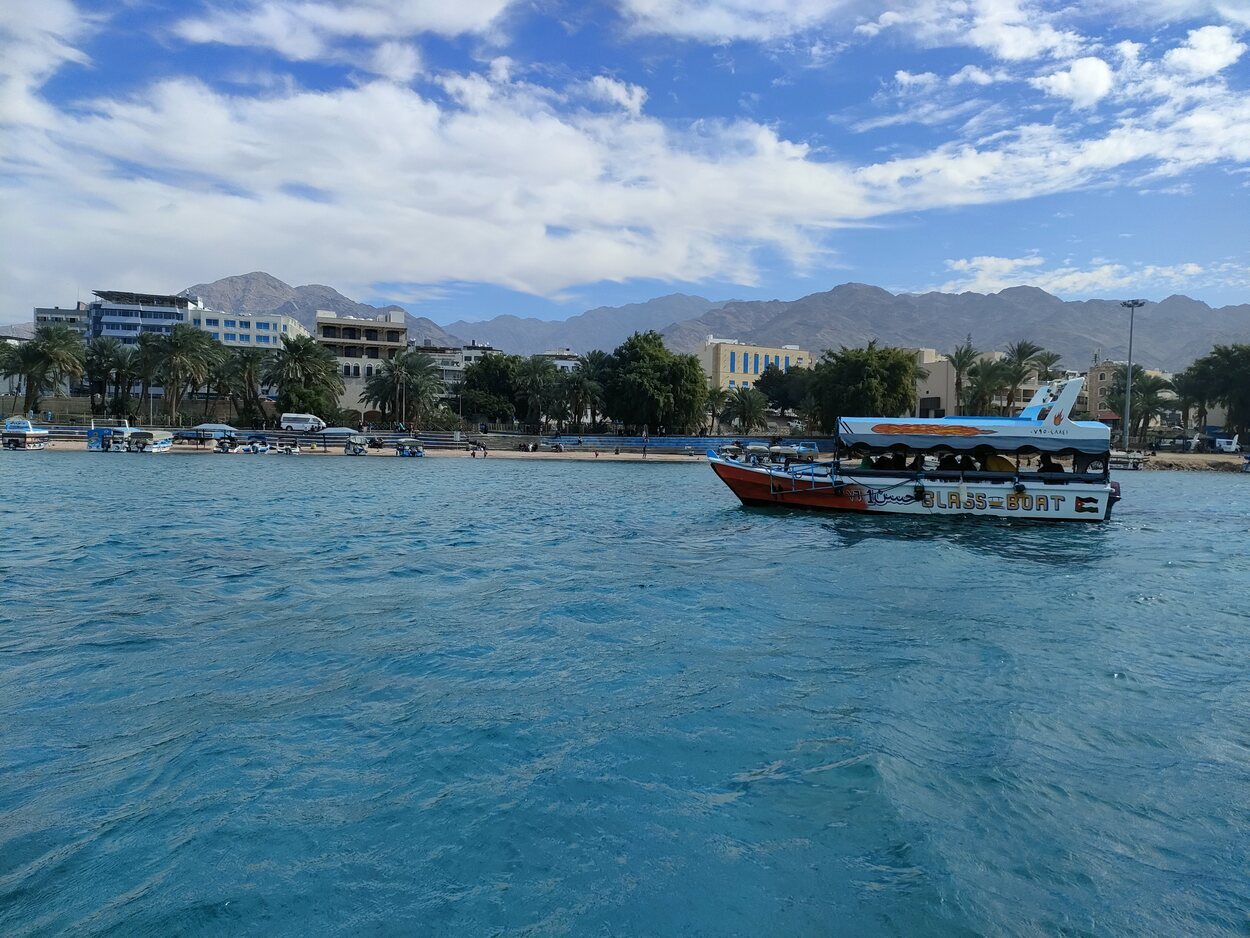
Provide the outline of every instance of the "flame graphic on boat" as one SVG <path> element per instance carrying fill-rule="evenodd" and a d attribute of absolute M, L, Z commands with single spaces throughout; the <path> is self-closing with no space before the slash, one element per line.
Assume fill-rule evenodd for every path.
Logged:
<path fill-rule="evenodd" d="M 872 426 L 872 433 L 900 435 L 962 436 L 993 435 L 995 431 L 987 429 L 964 425 L 940 425 L 924 424 L 885 423 Z"/>

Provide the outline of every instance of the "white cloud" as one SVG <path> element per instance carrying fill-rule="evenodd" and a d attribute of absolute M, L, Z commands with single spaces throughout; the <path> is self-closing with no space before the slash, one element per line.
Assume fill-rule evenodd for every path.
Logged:
<path fill-rule="evenodd" d="M 621 11 L 631 22 L 635 30 L 714 42 L 740 40 L 771 41 L 788 37 L 829 22 L 840 13 L 857 4 L 852 0 L 620 0 Z"/>
<path fill-rule="evenodd" d="M 992 74 L 974 65 L 969 65 L 962 68 L 948 79 L 949 83 L 954 86 L 970 83 L 979 86 L 987 86 L 999 81 L 1007 80 L 1005 75 L 996 73 Z"/>
<path fill-rule="evenodd" d="M 1111 92 L 1114 79 L 1112 70 L 1106 62 L 1099 58 L 1090 56 L 1077 59 L 1067 68 L 1033 80 L 1033 85 L 1053 95 L 1070 99 L 1076 108 L 1089 108 Z"/>
<path fill-rule="evenodd" d="M 1189 32 L 1186 44 L 1168 51 L 1164 57 L 1165 64 L 1177 70 L 1199 78 L 1212 76 L 1236 62 L 1246 50 L 1247 46 L 1236 39 L 1231 29 L 1226 26 L 1206 26 Z"/>
<path fill-rule="evenodd" d="M 635 117 L 639 116 L 647 96 L 646 90 L 637 85 L 627 83 L 604 76 L 596 76 L 587 84 L 587 91 L 591 97 L 617 106 Z"/>
<path fill-rule="evenodd" d="M 897 70 L 894 77 L 896 84 L 905 89 L 930 87 L 938 82 L 938 77 L 934 72 L 914 73 L 903 70 Z"/>
<path fill-rule="evenodd" d="M 1141 290 L 1171 289 L 1219 278 L 1236 280 L 1248 273 L 1243 266 L 1224 264 L 1207 267 L 1191 262 L 1172 265 L 1126 265 L 1095 257 L 1091 267 L 1065 265 L 1050 267 L 1042 256 L 1032 254 L 1022 257 L 981 256 L 946 261 L 947 270 L 960 275 L 934 288 L 946 292 L 965 292 L 992 293 L 1018 286 L 1034 286 L 1060 296 L 1089 296 L 1132 288 Z"/>
<path fill-rule="evenodd" d="M 486 33 L 494 28 L 512 0 L 458 0 L 452 3 L 424 0 L 393 3 L 379 0 L 254 0 L 240 5 L 213 8 L 207 16 L 185 18 L 174 26 L 174 33 L 188 42 L 271 48 L 288 59 L 302 61 L 327 56 L 343 39 L 362 39 L 382 42 L 430 33 L 445 36 Z"/>
<path fill-rule="evenodd" d="M 407 42 L 383 42 L 374 50 L 372 69 L 374 73 L 402 83 L 410 82 L 422 70 L 421 55 L 416 48 Z"/>

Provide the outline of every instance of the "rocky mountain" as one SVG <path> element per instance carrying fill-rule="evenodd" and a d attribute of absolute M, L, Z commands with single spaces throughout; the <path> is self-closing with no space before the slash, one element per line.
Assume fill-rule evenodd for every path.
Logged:
<path fill-rule="evenodd" d="M 598 307 L 562 321 L 549 321 L 505 315 L 478 322 L 457 321 L 448 325 L 447 329 L 459 335 L 518 354 L 534 354 L 557 348 L 570 348 L 578 354 L 597 349 L 612 350 L 635 331 L 659 330 L 674 323 L 699 317 L 724 304 L 697 296 L 671 294 L 646 301 L 617 307 Z"/>
<path fill-rule="evenodd" d="M 208 307 L 225 312 L 277 312 L 292 316 L 311 330 L 317 309 L 334 311 L 344 315 L 371 317 L 383 312 L 399 311 L 406 316 L 409 337 L 419 342 L 428 339 L 435 345 L 458 345 L 462 341 L 427 318 L 413 316 L 398 306 L 376 307 L 351 300 L 329 286 L 317 284 L 293 287 L 265 272 L 252 272 L 189 287 L 181 294 L 200 297 Z"/>
<path fill-rule="evenodd" d="M 1029 339 L 1063 356 L 1065 366 L 1083 370 L 1096 352 L 1103 358 L 1122 359 L 1127 356 L 1128 314 L 1117 300 L 1064 301 L 1036 287 L 1013 287 L 994 294 L 894 294 L 872 285 L 849 283 L 792 301 L 741 301 L 727 303 L 696 318 L 671 324 L 662 331 L 672 349 L 694 351 L 708 334 L 773 345 L 796 344 L 814 351 L 843 346 L 862 346 L 872 339 L 886 345 L 930 347 L 947 352 L 970 334 L 978 348 L 993 350 L 1019 339 Z M 1250 303 L 1216 309 L 1188 297 L 1175 295 L 1136 310 L 1133 359 L 1148 367 L 1172 371 L 1181 369 L 1219 343 L 1250 341 Z"/>

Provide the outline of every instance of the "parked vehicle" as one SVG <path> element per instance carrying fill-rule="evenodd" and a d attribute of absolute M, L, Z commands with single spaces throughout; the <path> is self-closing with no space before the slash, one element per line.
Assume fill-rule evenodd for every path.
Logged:
<path fill-rule="evenodd" d="M 1216 452 L 1225 453 L 1240 453 L 1239 435 L 1236 435 L 1230 439 L 1226 438 L 1219 438 L 1215 439 L 1213 444 Z"/>
<path fill-rule="evenodd" d="M 281 429 L 287 431 L 319 433 L 326 428 L 325 422 L 315 415 L 300 413 L 283 413 L 279 422 Z"/>

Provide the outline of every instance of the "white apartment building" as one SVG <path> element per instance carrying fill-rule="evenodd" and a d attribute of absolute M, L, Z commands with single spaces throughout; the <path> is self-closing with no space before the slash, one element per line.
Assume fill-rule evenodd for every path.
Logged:
<path fill-rule="evenodd" d="M 263 350 L 272 350 L 281 346 L 281 339 L 283 335 L 293 338 L 310 335 L 308 331 L 298 320 L 286 315 L 273 313 L 222 313 L 207 309 L 201 306 L 190 309 L 191 324 L 205 331 L 224 345 L 234 348 L 257 348 Z"/>

